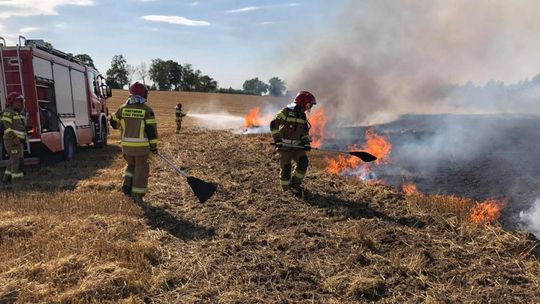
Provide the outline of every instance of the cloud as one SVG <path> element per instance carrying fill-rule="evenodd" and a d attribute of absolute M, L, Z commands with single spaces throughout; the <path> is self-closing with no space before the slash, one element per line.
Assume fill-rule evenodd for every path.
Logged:
<path fill-rule="evenodd" d="M 229 10 L 225 12 L 228 13 L 238 13 L 254 11 L 258 10 L 275 8 L 284 7 L 293 7 L 301 5 L 298 3 L 293 3 L 295 2 L 291 3 L 278 5 L 260 6 L 252 6 L 235 9 Z"/>
<path fill-rule="evenodd" d="M 160 0 L 158 0 L 139 0 L 142 2 L 156 2 Z"/>
<path fill-rule="evenodd" d="M 0 0 L 0 19 L 4 19 L 16 16 L 52 15 L 58 15 L 56 9 L 61 6 L 69 5 L 84 6 L 92 6 L 96 3 L 92 0 L 23 0 L 25 1 L 17 0 Z"/>
<path fill-rule="evenodd" d="M 191 3 L 190 2 L 190 6 L 196 6 L 200 4 L 200 1 L 195 1 Z"/>
<path fill-rule="evenodd" d="M 212 24 L 206 21 L 201 21 L 191 20 L 184 17 L 178 16 L 171 16 L 151 15 L 141 16 L 142 19 L 149 21 L 159 22 L 163 22 L 173 24 L 189 26 L 208 26 Z"/>
<path fill-rule="evenodd" d="M 261 6 L 250 6 L 252 7 L 247 7 L 236 9 L 225 11 L 228 13 L 236 13 L 252 11 L 259 10 L 267 7 Z"/>
<path fill-rule="evenodd" d="M 36 27 L 24 27 L 26 28 L 21 28 L 19 29 L 19 33 L 24 34 L 26 34 L 32 32 L 39 31 L 40 29 Z"/>

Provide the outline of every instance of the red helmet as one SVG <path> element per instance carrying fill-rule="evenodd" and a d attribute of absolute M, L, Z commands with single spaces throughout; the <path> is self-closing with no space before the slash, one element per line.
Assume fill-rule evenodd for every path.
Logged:
<path fill-rule="evenodd" d="M 305 108 L 307 104 L 312 104 L 312 105 L 316 104 L 316 101 L 314 95 L 307 91 L 299 91 L 294 100 L 295 103 L 300 106 L 304 108 Z"/>
<path fill-rule="evenodd" d="M 18 92 L 15 91 L 8 94 L 6 104 L 6 106 L 10 106 L 14 104 L 15 101 L 19 100 L 22 102 L 24 102 L 24 96 Z"/>
<path fill-rule="evenodd" d="M 181 108 L 182 106 L 182 104 L 181 103 L 177 103 L 176 106 L 177 108 Z"/>
<path fill-rule="evenodd" d="M 148 90 L 146 86 L 145 85 L 138 82 L 135 82 L 129 89 L 130 96 L 131 95 L 137 95 L 142 97 L 146 99 L 148 95 Z"/>

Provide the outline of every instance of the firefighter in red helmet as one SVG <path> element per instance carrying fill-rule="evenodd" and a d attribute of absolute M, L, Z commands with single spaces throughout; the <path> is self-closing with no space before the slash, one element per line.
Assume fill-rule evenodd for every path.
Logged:
<path fill-rule="evenodd" d="M 123 154 L 127 164 L 123 177 L 122 193 L 132 197 L 137 202 L 142 202 L 142 198 L 146 194 L 149 174 L 149 168 L 148 157 L 150 152 L 157 153 L 157 124 L 154 112 L 146 103 L 148 95 L 148 88 L 143 84 L 137 82 L 129 88 L 130 95 L 126 103 L 119 108 L 111 117 L 110 124 L 115 129 L 121 128 L 121 142 Z"/>
<path fill-rule="evenodd" d="M 4 131 L 3 140 L 4 146 L 8 155 L 9 159 L 3 178 L 3 184 L 5 188 L 11 188 L 12 183 L 23 177 L 22 167 L 24 151 L 23 146 L 26 139 L 26 126 L 24 117 L 21 113 L 24 108 L 24 97 L 18 92 L 12 92 L 7 96 L 6 109 L 2 112 L 1 121 Z"/>
<path fill-rule="evenodd" d="M 305 151 L 311 151 L 311 140 L 309 136 L 310 125 L 307 119 L 305 112 L 310 110 L 316 103 L 314 95 L 306 91 L 300 91 L 296 96 L 293 103 L 288 104 L 285 108 L 281 110 L 271 122 L 270 127 L 275 145 L 280 157 L 280 178 L 282 187 L 284 191 L 291 190 L 297 195 L 302 195 L 303 191 L 302 182 L 308 167 L 308 158 Z M 297 164 L 292 173 L 292 160 Z"/>
<path fill-rule="evenodd" d="M 177 103 L 175 109 L 176 128 L 176 133 L 178 134 L 181 128 L 182 120 L 184 116 L 186 116 L 187 115 L 182 112 L 182 105 L 181 103 Z"/>

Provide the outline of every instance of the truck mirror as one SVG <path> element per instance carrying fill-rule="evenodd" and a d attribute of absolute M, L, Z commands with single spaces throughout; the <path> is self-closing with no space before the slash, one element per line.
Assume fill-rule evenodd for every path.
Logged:
<path fill-rule="evenodd" d="M 110 87 L 108 85 L 106 88 L 107 99 L 108 98 L 112 97 L 112 91 Z"/>

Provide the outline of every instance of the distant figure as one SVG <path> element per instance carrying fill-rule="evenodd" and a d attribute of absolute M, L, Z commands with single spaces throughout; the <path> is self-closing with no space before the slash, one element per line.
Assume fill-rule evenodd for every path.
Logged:
<path fill-rule="evenodd" d="M 176 126 L 176 134 L 178 134 L 181 128 L 182 120 L 184 116 L 186 116 L 187 115 L 182 112 L 182 104 L 178 102 L 175 108 Z"/>
<path fill-rule="evenodd" d="M 296 96 L 293 103 L 288 104 L 285 108 L 281 110 L 271 122 L 270 127 L 276 148 L 280 156 L 280 165 L 281 169 L 280 174 L 281 184 L 284 191 L 292 190 L 295 195 L 302 195 L 303 191 L 302 182 L 308 167 L 308 158 L 305 151 L 311 151 L 309 132 L 310 126 L 305 112 L 311 109 L 316 103 L 315 96 L 306 91 L 300 91 Z M 296 162 L 296 167 L 291 180 L 292 161 Z"/>
<path fill-rule="evenodd" d="M 137 82 L 129 88 L 130 96 L 125 104 L 120 107 L 115 113 L 111 115 L 111 126 L 115 129 L 121 128 L 121 143 L 124 157 L 127 162 L 127 166 L 123 175 L 124 179 L 122 191 L 125 195 L 131 195 L 135 202 L 140 203 L 147 190 L 149 171 L 148 157 L 150 152 L 157 154 L 157 124 L 153 110 L 146 103 L 148 95 L 148 90 L 144 84 Z"/>
<path fill-rule="evenodd" d="M 23 162 L 24 150 L 23 143 L 25 143 L 26 137 L 26 127 L 24 118 L 21 113 L 24 108 L 24 97 L 18 92 L 12 92 L 7 96 L 6 107 L 2 114 L 1 119 L 3 126 L 4 133 L 3 136 L 3 143 L 8 155 L 9 159 L 3 178 L 3 186 L 7 189 L 11 189 L 12 183 L 19 179 L 23 178 L 22 166 Z"/>

